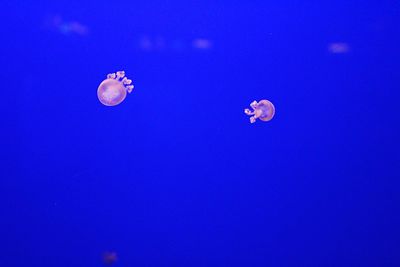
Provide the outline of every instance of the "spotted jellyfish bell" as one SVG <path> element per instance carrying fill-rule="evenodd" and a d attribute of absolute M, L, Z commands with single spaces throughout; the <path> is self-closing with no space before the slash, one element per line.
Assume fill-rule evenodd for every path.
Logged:
<path fill-rule="evenodd" d="M 252 111 L 249 109 L 245 109 L 244 113 L 252 117 L 250 117 L 250 122 L 253 123 L 255 122 L 257 118 L 263 121 L 270 121 L 274 116 L 275 112 L 275 108 L 273 104 L 270 101 L 266 100 L 262 100 L 258 102 L 257 101 L 253 101 L 250 105 L 250 107 L 254 110 Z"/>
<path fill-rule="evenodd" d="M 106 79 L 99 85 L 97 92 L 98 98 L 101 103 L 107 106 L 115 106 L 119 104 L 126 98 L 127 92 L 131 93 L 134 87 L 135 86 L 131 85 L 132 81 L 126 77 L 124 71 L 119 71 L 115 73 L 108 74 Z"/>

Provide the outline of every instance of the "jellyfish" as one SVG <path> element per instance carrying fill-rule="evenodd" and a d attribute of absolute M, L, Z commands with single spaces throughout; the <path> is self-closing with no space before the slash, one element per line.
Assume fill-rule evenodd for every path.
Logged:
<path fill-rule="evenodd" d="M 131 85 L 132 81 L 126 77 L 124 71 L 119 71 L 115 73 L 108 74 L 106 79 L 99 85 L 97 92 L 98 97 L 100 102 L 107 106 L 115 106 L 119 104 L 126 98 L 127 92 L 131 93 L 134 87 L 135 86 Z"/>
<path fill-rule="evenodd" d="M 258 118 L 263 121 L 270 121 L 274 116 L 275 112 L 275 108 L 273 104 L 270 101 L 266 100 L 262 100 L 258 102 L 257 101 L 253 101 L 250 105 L 250 107 L 254 110 L 252 111 L 249 109 L 245 109 L 244 113 L 252 117 L 250 117 L 250 122 L 253 123 L 255 122 L 257 118 Z"/>

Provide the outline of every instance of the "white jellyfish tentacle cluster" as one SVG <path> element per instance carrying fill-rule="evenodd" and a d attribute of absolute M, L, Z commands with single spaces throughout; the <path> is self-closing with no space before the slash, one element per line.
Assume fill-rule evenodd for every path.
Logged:
<path fill-rule="evenodd" d="M 257 101 L 253 101 L 250 105 L 250 107 L 254 110 L 252 111 L 249 109 L 245 109 L 245 114 L 246 114 L 252 117 L 250 117 L 250 122 L 253 123 L 254 123 L 259 116 L 260 116 L 259 111 L 257 115 L 256 113 L 257 109 Z M 251 115 L 253 115 L 255 116 L 253 116 Z"/>
<path fill-rule="evenodd" d="M 122 82 L 124 85 L 128 93 L 131 93 L 134 87 L 134 85 L 132 85 L 132 80 L 128 79 L 125 75 L 125 72 L 123 71 L 117 71 L 116 73 L 112 73 L 107 75 L 107 78 L 111 79 L 109 78 L 115 79 Z"/>
<path fill-rule="evenodd" d="M 252 117 L 250 117 L 250 122 L 253 123 L 258 119 L 262 120 L 263 121 L 268 121 L 272 119 L 275 113 L 275 108 L 273 104 L 270 101 L 266 100 L 262 100 L 258 102 L 257 101 L 253 101 L 250 105 L 250 107 L 254 110 L 246 109 L 244 110 L 245 114 L 246 114 Z"/>
<path fill-rule="evenodd" d="M 120 104 L 126 97 L 127 93 L 131 93 L 134 87 L 131 80 L 126 77 L 124 71 L 117 71 L 116 73 L 112 73 L 108 74 L 106 79 L 100 84 L 97 92 L 99 100 L 103 104 L 107 106 L 114 106 Z"/>

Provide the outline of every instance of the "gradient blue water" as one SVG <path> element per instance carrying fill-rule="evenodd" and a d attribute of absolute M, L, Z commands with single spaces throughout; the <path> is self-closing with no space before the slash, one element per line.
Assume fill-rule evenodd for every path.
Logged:
<path fill-rule="evenodd" d="M 0 193 L 1 213 L 1 249 L 0 266 L 66 266 L 102 266 L 101 255 L 106 250 L 116 251 L 119 258 L 117 266 L 399 266 L 399 179 L 400 175 L 399 136 L 400 4 L 395 1 L 155 1 L 84 2 L 73 1 L 4 3 L 0 12 L 3 92 L 2 152 Z M 134 80 L 135 89 L 120 106 L 111 108 L 102 106 L 96 95 L 97 87 L 107 74 L 124 69 L 128 77 Z M 275 118 L 271 122 L 250 124 L 243 111 L 252 101 L 262 99 L 272 100 L 276 108 Z M 88 28 L 87 34 L 74 33 L 48 23 L 58 15 L 65 23 L 76 21 Z M 160 43 L 159 48 L 148 51 L 140 48 L 140 40 L 145 37 Z M 329 53 L 329 44 L 347 43 L 350 50 L 346 53 Z M 194 49 L 191 45 L 196 38 L 208 39 L 212 45 L 211 49 Z"/>

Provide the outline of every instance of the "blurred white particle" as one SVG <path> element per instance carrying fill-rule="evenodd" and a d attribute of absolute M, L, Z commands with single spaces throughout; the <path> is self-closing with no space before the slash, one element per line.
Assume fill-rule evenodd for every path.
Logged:
<path fill-rule="evenodd" d="M 194 39 L 192 45 L 193 43 L 193 47 L 197 49 L 210 49 L 212 46 L 212 44 L 210 40 L 206 39 L 196 38 L 198 39 Z"/>
<path fill-rule="evenodd" d="M 139 40 L 139 46 L 141 50 L 147 51 L 151 51 L 153 48 L 152 42 L 151 41 L 149 37 L 145 36 L 143 37 Z"/>
<path fill-rule="evenodd" d="M 57 15 L 53 15 L 55 16 L 49 16 L 45 21 L 45 27 L 49 29 L 54 30 L 60 33 L 65 35 L 69 35 L 73 34 L 83 36 L 87 35 L 89 31 L 88 27 L 77 21 L 67 21 L 63 20 L 61 16 Z"/>
<path fill-rule="evenodd" d="M 337 42 L 333 43 L 330 43 L 328 46 L 328 51 L 331 53 L 335 54 L 339 54 L 348 53 L 350 50 L 350 48 L 348 44 L 343 42 Z"/>

